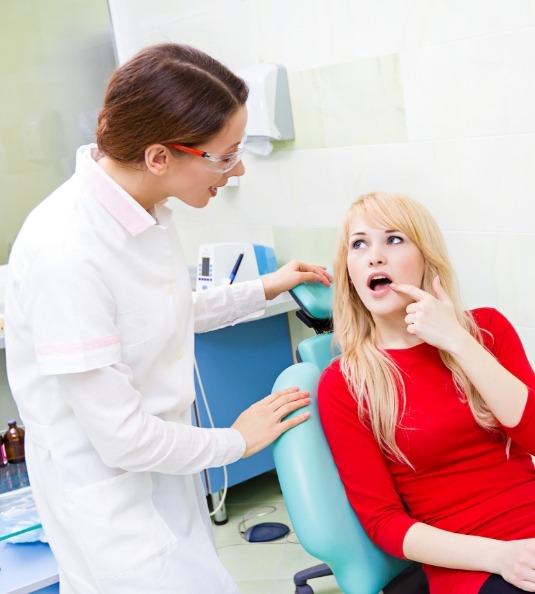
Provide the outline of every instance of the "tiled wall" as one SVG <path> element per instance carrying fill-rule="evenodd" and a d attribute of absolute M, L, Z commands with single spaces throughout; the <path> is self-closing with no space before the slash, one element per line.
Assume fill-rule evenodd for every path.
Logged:
<path fill-rule="evenodd" d="M 282 262 L 297 257 L 330 264 L 337 227 L 350 202 L 363 192 L 379 189 L 404 192 L 427 204 L 444 230 L 457 269 L 467 306 L 489 305 L 498 307 L 517 325 L 533 363 L 535 358 L 535 169 L 535 3 L 527 0 L 318 0 L 151 0 L 149 10 L 144 0 L 110 0 L 119 57 L 124 60 L 143 45 L 164 40 L 185 42 L 211 53 L 234 69 L 260 61 L 282 63 L 288 69 L 296 135 L 295 141 L 280 144 L 268 157 L 246 157 L 247 174 L 236 188 L 224 189 L 207 209 L 195 211 L 176 203 L 176 211 L 192 264 L 199 243 L 232 239 L 272 243 Z"/>
<path fill-rule="evenodd" d="M 0 1 L 0 265 L 5 263 L 11 245 L 27 213 L 54 188 L 73 173 L 74 151 L 79 144 L 93 140 L 97 112 L 101 102 L 107 78 L 115 65 L 113 38 L 106 0 L 77 0 L 75 4 L 69 0 L 25 0 L 21 2 Z"/>

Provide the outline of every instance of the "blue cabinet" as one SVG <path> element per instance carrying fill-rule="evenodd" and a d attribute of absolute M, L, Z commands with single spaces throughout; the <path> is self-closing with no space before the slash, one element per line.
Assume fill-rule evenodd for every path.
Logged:
<path fill-rule="evenodd" d="M 282 313 L 195 336 L 195 354 L 202 385 L 215 427 L 230 427 L 239 414 L 255 402 L 271 393 L 273 384 L 279 373 L 293 363 L 292 349 L 287 314 Z M 227 467 L 229 487 L 237 484 L 274 468 L 272 453 L 269 447 L 252 456 L 238 461 Z M 222 467 L 206 470 L 204 476 L 207 493 L 212 494 L 224 489 L 224 475 Z M 197 423 L 203 427 L 211 427 L 210 421 L 199 383 L 196 378 L 197 401 L 196 406 Z M 290 301 L 288 308 L 295 308 Z"/>

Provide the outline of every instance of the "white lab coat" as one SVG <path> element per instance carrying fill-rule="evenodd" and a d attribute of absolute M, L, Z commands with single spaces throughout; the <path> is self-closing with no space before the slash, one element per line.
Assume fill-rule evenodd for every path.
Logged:
<path fill-rule="evenodd" d="M 242 436 L 234 429 L 201 429 L 191 425 L 191 405 L 193 401 L 194 330 L 203 331 L 232 323 L 264 307 L 265 299 L 261 282 L 241 283 L 192 297 L 190 279 L 178 237 L 171 221 L 171 211 L 162 203 L 150 214 L 110 179 L 96 163 L 95 145 L 79 148 L 75 174 L 29 215 L 12 250 L 6 299 L 6 350 L 9 382 L 26 430 L 26 456 L 30 479 L 43 525 L 60 568 L 62 594 L 127 593 L 236 594 L 237 588 L 216 555 L 204 492 L 197 474 L 204 468 L 231 463 L 241 457 L 245 446 Z"/>

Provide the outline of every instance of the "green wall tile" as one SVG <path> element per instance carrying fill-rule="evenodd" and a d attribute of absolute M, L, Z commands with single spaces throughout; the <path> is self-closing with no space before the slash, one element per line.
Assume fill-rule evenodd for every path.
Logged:
<path fill-rule="evenodd" d="M 338 64 L 291 74 L 289 79 L 296 134 L 295 148 L 327 148 L 408 141 L 399 54 L 384 56 Z"/>
<path fill-rule="evenodd" d="M 322 107 L 320 87 L 320 75 L 317 69 L 289 73 L 289 83 L 295 134 L 294 148 L 298 149 L 305 148 L 320 148 L 326 146 L 325 133 L 322 114 Z"/>
<path fill-rule="evenodd" d="M 77 0 L 75 4 L 70 0 L 26 0 L 17 3 L 0 1 L 0 185 L 0 264 L 6 263 L 10 247 L 28 212 L 56 187 L 73 173 L 75 148 L 94 139 L 94 114 L 100 107 L 107 80 L 115 66 L 113 39 L 106 0 Z M 89 134 L 87 127 L 93 128 Z"/>

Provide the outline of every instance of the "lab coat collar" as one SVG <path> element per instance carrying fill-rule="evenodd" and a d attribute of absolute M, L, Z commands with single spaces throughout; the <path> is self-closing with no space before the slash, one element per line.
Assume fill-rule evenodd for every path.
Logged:
<path fill-rule="evenodd" d="M 96 143 L 79 147 L 76 157 L 76 173 L 83 181 L 92 196 L 133 236 L 138 235 L 154 225 L 158 224 L 157 220 L 107 174 L 97 163 L 99 155 L 99 150 Z"/>

